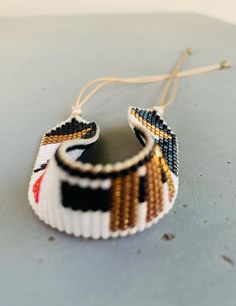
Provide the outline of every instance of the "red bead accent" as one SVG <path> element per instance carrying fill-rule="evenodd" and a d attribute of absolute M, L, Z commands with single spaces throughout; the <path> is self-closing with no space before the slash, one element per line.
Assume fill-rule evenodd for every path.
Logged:
<path fill-rule="evenodd" d="M 36 181 L 33 186 L 33 190 L 32 188 L 34 194 L 34 198 L 37 205 L 39 201 L 39 196 L 40 188 L 43 176 L 44 176 L 44 172 Z"/>

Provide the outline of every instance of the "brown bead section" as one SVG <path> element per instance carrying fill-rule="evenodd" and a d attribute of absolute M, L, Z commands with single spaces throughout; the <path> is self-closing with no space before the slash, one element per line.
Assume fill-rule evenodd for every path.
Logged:
<path fill-rule="evenodd" d="M 110 230 L 114 232 L 119 230 L 120 228 L 120 211 L 122 199 L 121 200 L 122 188 L 122 179 L 123 178 L 119 177 L 112 180 L 112 183 L 110 191 L 111 210 L 110 221 Z"/>
<path fill-rule="evenodd" d="M 110 192 L 111 206 L 111 210 L 110 227 L 111 231 L 125 230 L 133 227 L 137 224 L 138 212 L 138 207 L 139 201 L 138 203 L 139 191 L 139 176 L 137 171 L 134 172 L 125 176 L 113 179 L 111 188 Z"/>
<path fill-rule="evenodd" d="M 111 231 L 125 230 L 133 227 L 137 224 L 140 186 L 140 179 L 138 171 L 122 177 L 113 179 L 111 190 L 111 216 L 110 227 Z M 157 148 L 156 154 L 146 164 L 147 173 L 145 177 L 146 181 L 146 190 L 147 212 L 146 221 L 149 222 L 158 216 L 164 209 L 163 191 L 162 170 L 165 174 L 166 180 L 167 180 L 169 201 L 173 199 L 175 193 L 175 189 L 170 170 L 157 145 L 156 150 Z"/>
<path fill-rule="evenodd" d="M 139 176 L 137 171 L 131 175 L 131 197 L 129 213 L 129 227 L 132 228 L 136 226 L 138 217 L 138 213 L 139 197 Z"/>
<path fill-rule="evenodd" d="M 159 213 L 163 211 L 163 187 L 161 171 L 161 161 L 159 157 L 155 156 L 154 156 L 153 160 L 154 160 L 153 164 L 154 172 L 154 193 L 155 197 L 154 214 L 153 213 L 154 218 L 158 216 Z"/>
<path fill-rule="evenodd" d="M 147 187 L 146 195 L 147 193 L 147 212 L 146 221 L 149 222 L 153 219 L 155 210 L 155 184 L 154 179 L 155 181 L 154 175 L 155 177 L 154 168 L 154 159 L 152 158 L 147 164 L 147 184 L 146 189 Z"/>
<path fill-rule="evenodd" d="M 154 156 L 147 164 L 147 184 L 146 188 L 147 200 L 147 212 L 146 221 L 149 222 L 154 218 L 156 218 L 159 214 L 159 213 L 163 211 L 164 206 L 163 197 L 163 186 L 161 170 L 162 166 L 162 156 L 160 157 L 156 155 L 154 155 Z"/>
<path fill-rule="evenodd" d="M 47 136 L 43 137 L 42 144 L 43 145 L 59 143 L 61 143 L 65 141 L 70 140 L 79 139 L 83 137 L 89 132 L 91 131 L 91 128 L 88 128 L 81 131 L 75 133 L 62 135 L 55 135 Z"/>
<path fill-rule="evenodd" d="M 129 226 L 129 217 L 131 202 L 132 201 L 131 194 L 132 188 L 131 179 L 131 175 L 129 174 L 122 179 L 122 198 L 120 212 L 120 229 L 122 230 L 126 230 Z"/>
<path fill-rule="evenodd" d="M 161 162 L 161 165 L 162 169 L 164 172 L 166 176 L 168 187 L 168 191 L 169 201 L 172 201 L 173 198 L 175 193 L 175 189 L 173 181 L 171 174 L 171 172 L 164 158 L 162 157 L 160 158 Z"/>

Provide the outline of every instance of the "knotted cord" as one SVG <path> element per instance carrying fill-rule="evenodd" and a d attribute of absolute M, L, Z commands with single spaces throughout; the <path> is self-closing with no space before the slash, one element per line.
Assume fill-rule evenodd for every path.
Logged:
<path fill-rule="evenodd" d="M 159 106 L 153 106 L 153 108 L 164 114 L 165 109 L 172 103 L 176 96 L 180 78 L 214 71 L 231 67 L 231 64 L 227 61 L 222 61 L 217 64 L 193 68 L 191 69 L 180 71 L 180 69 L 184 62 L 191 53 L 192 55 L 192 49 L 187 47 L 182 53 L 177 61 L 175 66 L 172 71 L 168 74 L 164 74 L 152 76 L 144 76 L 124 78 L 118 77 L 101 77 L 90 81 L 84 85 L 80 91 L 79 95 L 73 107 L 72 115 L 81 115 L 82 111 L 81 110 L 85 103 L 99 90 L 104 87 L 108 85 L 119 83 L 132 84 L 140 84 L 155 83 L 160 81 L 167 80 L 163 88 L 160 99 Z"/>

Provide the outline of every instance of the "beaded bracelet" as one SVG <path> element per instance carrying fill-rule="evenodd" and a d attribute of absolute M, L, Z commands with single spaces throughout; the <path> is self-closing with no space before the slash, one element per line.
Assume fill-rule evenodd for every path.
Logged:
<path fill-rule="evenodd" d="M 165 98 L 161 106 L 148 109 L 136 107 L 128 107 L 128 122 L 138 140 L 143 146 L 140 152 L 131 158 L 114 164 L 94 165 L 80 161 L 80 157 L 85 150 L 99 139 L 99 128 L 95 122 L 89 122 L 81 117 L 81 106 L 89 96 L 83 100 L 80 99 L 74 108 L 72 115 L 66 120 L 48 131 L 43 137 L 39 149 L 30 182 L 28 195 L 30 204 L 38 217 L 50 226 L 66 233 L 93 239 L 123 236 L 142 231 L 158 221 L 172 208 L 177 195 L 178 187 L 178 144 L 176 136 L 164 120 L 162 116 L 163 109 L 168 103 Z M 170 75 L 127 79 L 113 78 L 105 78 L 99 79 L 99 85 L 93 90 L 92 94 L 96 92 L 98 88 L 113 82 L 137 83 L 147 83 L 167 79 L 167 90 L 179 76 L 183 76 L 185 72 L 177 72 L 181 63 L 189 53 L 189 48 L 183 55 Z M 203 71 L 198 69 L 198 73 L 224 68 L 222 64 L 209 66 Z M 191 74 L 194 74 L 196 70 L 192 70 Z M 173 92 L 177 89 L 173 86 Z"/>

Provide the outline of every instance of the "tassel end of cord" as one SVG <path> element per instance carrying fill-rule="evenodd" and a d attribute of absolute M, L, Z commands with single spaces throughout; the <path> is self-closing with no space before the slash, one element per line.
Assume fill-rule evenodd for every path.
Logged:
<path fill-rule="evenodd" d="M 231 63 L 227 60 L 223 60 L 219 62 L 220 68 L 221 69 L 226 69 L 231 67 Z"/>

